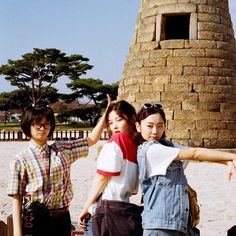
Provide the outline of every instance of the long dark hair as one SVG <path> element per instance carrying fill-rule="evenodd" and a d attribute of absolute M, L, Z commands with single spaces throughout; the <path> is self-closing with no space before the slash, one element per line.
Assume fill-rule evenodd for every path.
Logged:
<path fill-rule="evenodd" d="M 136 122 L 140 124 L 142 120 L 146 119 L 149 116 L 153 114 L 159 113 L 161 116 L 165 124 L 166 122 L 166 118 L 165 113 L 161 105 L 160 104 L 156 104 L 159 106 L 148 104 L 150 105 L 149 107 L 145 107 L 145 105 L 141 107 L 137 114 Z M 136 137 L 138 143 L 140 144 L 144 142 L 145 141 L 142 137 L 140 133 L 138 133 L 138 135 Z M 165 132 L 164 132 L 161 137 L 160 140 L 165 140 L 166 136 Z"/>
<path fill-rule="evenodd" d="M 45 116 L 46 120 L 46 121 L 50 122 L 51 127 L 50 130 L 48 137 L 49 137 L 52 135 L 55 128 L 55 118 L 54 113 L 51 107 L 49 107 L 48 103 L 44 101 L 39 101 L 37 104 L 28 106 L 24 111 L 22 114 L 21 119 L 21 128 L 24 133 L 27 137 L 31 138 L 31 126 L 32 122 L 40 122 Z"/>

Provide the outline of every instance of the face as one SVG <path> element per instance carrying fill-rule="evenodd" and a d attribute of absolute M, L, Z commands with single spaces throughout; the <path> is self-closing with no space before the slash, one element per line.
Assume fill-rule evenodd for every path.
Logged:
<path fill-rule="evenodd" d="M 109 127 L 112 133 L 113 134 L 118 132 L 122 132 L 129 133 L 130 129 L 130 126 L 127 120 L 119 116 L 116 112 L 117 111 L 111 111 L 108 117 L 108 121 Z"/>
<path fill-rule="evenodd" d="M 42 146 L 43 145 L 46 143 L 48 135 L 49 135 L 51 127 L 50 122 L 47 121 L 45 117 L 43 118 L 42 118 L 40 122 L 32 122 L 31 127 L 31 139 L 36 143 Z"/>
<path fill-rule="evenodd" d="M 149 141 L 154 140 L 159 141 L 163 134 L 165 130 L 165 125 L 164 121 L 159 113 L 155 113 L 147 117 L 143 120 L 141 120 L 140 124 L 136 123 L 136 128 L 138 132 L 140 132 L 143 139 Z"/>

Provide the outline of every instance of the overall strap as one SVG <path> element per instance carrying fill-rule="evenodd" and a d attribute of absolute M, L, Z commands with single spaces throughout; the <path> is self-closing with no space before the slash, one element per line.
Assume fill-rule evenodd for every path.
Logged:
<path fill-rule="evenodd" d="M 48 188 L 50 181 L 50 177 L 51 163 L 51 149 L 52 149 L 50 145 L 48 146 L 49 150 L 49 156 L 48 154 L 49 158 L 49 167 L 47 175 L 47 186 L 46 190 L 48 190 Z"/>
<path fill-rule="evenodd" d="M 49 144 L 48 147 L 48 152 L 49 164 L 47 176 L 46 185 L 44 182 L 43 187 L 44 185 L 43 190 L 44 199 L 45 201 L 46 197 L 47 194 L 50 181 L 50 177 L 51 165 L 51 152 L 52 148 Z"/>

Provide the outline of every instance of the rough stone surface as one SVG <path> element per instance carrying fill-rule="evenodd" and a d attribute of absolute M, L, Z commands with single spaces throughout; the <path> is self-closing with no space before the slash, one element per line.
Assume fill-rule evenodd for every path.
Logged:
<path fill-rule="evenodd" d="M 236 148 L 236 74 L 235 70 L 236 60 L 236 49 L 233 28 L 229 11 L 228 0 L 142 0 L 135 28 L 134 36 L 130 46 L 119 87 L 118 99 L 124 99 L 132 103 L 137 111 L 144 102 L 162 103 L 167 115 L 167 137 L 174 141 L 185 145 L 218 148 Z M 189 14 L 189 37 L 181 39 L 166 39 L 164 29 L 167 16 L 180 14 Z"/>

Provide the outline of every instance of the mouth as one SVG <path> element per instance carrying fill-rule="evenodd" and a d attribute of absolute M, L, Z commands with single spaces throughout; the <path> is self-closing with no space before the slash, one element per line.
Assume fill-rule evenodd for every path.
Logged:
<path fill-rule="evenodd" d="M 37 134 L 41 136 L 47 134 L 44 132 L 38 132 Z"/>
<path fill-rule="evenodd" d="M 148 139 L 153 140 L 158 140 L 158 137 L 156 136 L 152 136 Z"/>

